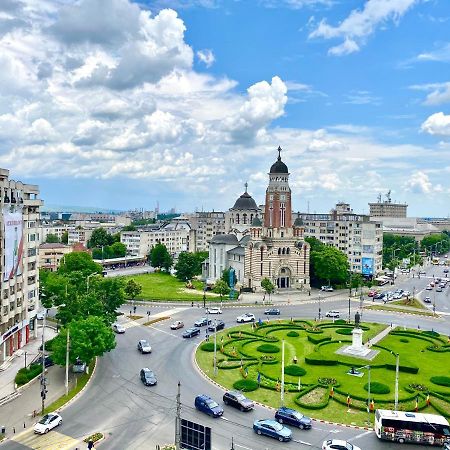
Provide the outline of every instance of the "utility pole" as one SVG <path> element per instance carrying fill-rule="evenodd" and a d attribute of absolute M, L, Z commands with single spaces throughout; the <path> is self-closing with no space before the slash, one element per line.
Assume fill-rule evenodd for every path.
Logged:
<path fill-rule="evenodd" d="M 66 350 L 66 358 L 65 377 L 65 388 L 66 396 L 68 395 L 69 387 L 69 362 L 70 342 L 70 334 L 69 327 L 67 327 L 67 331 Z"/>
<path fill-rule="evenodd" d="M 176 410 L 175 431 L 175 446 L 176 450 L 180 450 L 181 448 L 181 405 L 180 396 L 181 398 L 180 389 L 181 385 L 178 381 L 178 385 L 176 401 Z"/>
<path fill-rule="evenodd" d="M 42 343 L 42 363 L 41 386 L 41 413 L 43 416 L 45 408 L 46 389 L 45 366 L 45 336 L 44 338 L 46 324 L 46 320 L 47 310 L 45 310 L 43 320 Z"/>
<path fill-rule="evenodd" d="M 368 370 L 368 402 L 367 406 L 368 418 L 367 423 L 369 427 L 370 425 L 370 398 L 371 380 L 371 369 L 370 365 L 367 366 Z"/>
<path fill-rule="evenodd" d="M 352 286 L 352 273 L 350 270 L 350 278 L 349 291 L 348 308 L 348 323 L 352 322 L 351 321 L 351 304 Z"/>
<path fill-rule="evenodd" d="M 214 373 L 214 377 L 217 377 L 217 371 L 218 373 L 217 366 L 217 319 L 215 319 L 214 324 L 214 329 L 215 327 L 214 334 L 214 356 L 213 361 Z"/>
<path fill-rule="evenodd" d="M 398 409 L 398 393 L 399 373 L 399 354 L 396 354 L 396 365 L 395 384 L 395 388 L 394 407 L 394 411 L 397 411 Z"/>
<path fill-rule="evenodd" d="M 284 392 L 285 384 L 284 375 L 285 355 L 285 342 L 286 341 L 282 340 L 282 362 L 281 381 L 281 406 L 284 406 Z"/>

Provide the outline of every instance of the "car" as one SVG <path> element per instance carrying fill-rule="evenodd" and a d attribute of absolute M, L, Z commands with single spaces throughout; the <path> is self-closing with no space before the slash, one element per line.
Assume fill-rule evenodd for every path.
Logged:
<path fill-rule="evenodd" d="M 264 312 L 265 315 L 280 315 L 280 309 L 276 308 L 269 308 L 271 309 L 266 309 Z"/>
<path fill-rule="evenodd" d="M 335 439 L 331 439 L 323 442 L 322 446 L 322 450 L 362 450 L 358 447 L 346 441 L 342 440 Z"/>
<path fill-rule="evenodd" d="M 405 291 L 404 290 L 402 294 L 403 296 L 404 297 L 409 297 L 411 295 L 410 291 L 406 290 Z"/>
<path fill-rule="evenodd" d="M 332 292 L 334 291 L 333 287 L 328 285 L 327 286 L 323 286 L 321 287 L 321 291 Z"/>
<path fill-rule="evenodd" d="M 144 385 L 147 386 L 153 386 L 157 384 L 157 379 L 153 371 L 148 368 L 142 368 L 140 372 L 140 378 Z"/>
<path fill-rule="evenodd" d="M 393 293 L 395 294 L 391 297 L 394 299 L 398 300 L 403 298 L 403 297 L 402 293 Z"/>
<path fill-rule="evenodd" d="M 379 299 L 383 299 L 385 298 L 385 294 L 383 293 L 378 293 L 374 295 L 373 298 L 378 300 Z"/>
<path fill-rule="evenodd" d="M 222 312 L 221 308 L 217 307 L 210 307 L 212 308 L 208 308 L 207 311 L 210 314 L 222 314 Z"/>
<path fill-rule="evenodd" d="M 118 323 L 114 323 L 112 326 L 113 331 L 119 334 L 124 334 L 125 332 L 125 327 L 122 325 Z"/>
<path fill-rule="evenodd" d="M 195 398 L 195 408 L 200 411 L 215 418 L 222 416 L 224 411 L 222 407 L 210 397 L 206 395 L 200 395 Z"/>
<path fill-rule="evenodd" d="M 443 291 L 442 287 L 438 286 L 436 289 L 436 292 L 443 292 Z"/>
<path fill-rule="evenodd" d="M 175 330 L 179 329 L 184 327 L 184 323 L 181 321 L 175 321 L 170 325 L 170 329 Z"/>
<path fill-rule="evenodd" d="M 340 313 L 339 311 L 331 310 L 326 313 L 326 317 L 334 318 L 338 318 L 340 317 Z"/>
<path fill-rule="evenodd" d="M 443 270 L 443 273 L 448 273 L 449 272 L 449 268 L 448 270 L 447 268 Z"/>
<path fill-rule="evenodd" d="M 379 292 L 375 290 L 371 290 L 368 292 L 368 296 L 371 297 L 375 297 Z"/>
<path fill-rule="evenodd" d="M 293 409 L 285 407 L 282 407 L 277 410 L 275 414 L 275 418 L 279 423 L 291 425 L 295 426 L 301 429 L 311 429 L 312 425 L 312 420 L 308 417 Z"/>
<path fill-rule="evenodd" d="M 44 364 L 45 368 L 49 367 L 54 365 L 54 363 L 51 357 L 52 356 L 46 355 L 44 359 Z M 35 360 L 33 364 L 42 365 L 42 356 L 41 356 Z"/>
<path fill-rule="evenodd" d="M 431 285 L 427 285 L 425 289 L 430 291 L 433 290 L 432 286 Z"/>
<path fill-rule="evenodd" d="M 439 286 L 441 288 L 445 288 L 446 287 L 446 283 L 442 282 Z"/>
<path fill-rule="evenodd" d="M 137 349 L 143 354 L 151 353 L 152 352 L 152 348 L 148 342 L 147 340 L 143 339 L 141 340 L 139 340 L 137 345 Z"/>
<path fill-rule="evenodd" d="M 432 281 L 428 284 L 432 287 L 436 286 L 435 285 L 435 282 L 433 281 Z"/>
<path fill-rule="evenodd" d="M 419 270 L 419 275 L 426 275 L 426 271 L 423 270 Z"/>
<path fill-rule="evenodd" d="M 38 320 L 43 320 L 45 315 L 45 311 L 39 311 L 38 313 L 37 311 L 36 318 Z"/>
<path fill-rule="evenodd" d="M 425 296 L 424 302 L 427 303 L 431 303 L 431 299 L 428 295 L 426 298 Z"/>
<path fill-rule="evenodd" d="M 280 442 L 289 441 L 292 439 L 292 432 L 289 428 L 284 426 L 276 421 L 271 419 L 264 420 L 256 420 L 253 425 L 253 430 L 259 435 L 264 435 L 272 437 L 278 439 Z"/>
<path fill-rule="evenodd" d="M 199 320 L 198 320 L 194 323 L 195 327 L 205 326 L 210 324 L 212 320 L 204 317 Z"/>
<path fill-rule="evenodd" d="M 211 332 L 222 330 L 220 329 L 224 329 L 225 325 L 224 321 L 220 320 L 218 320 L 209 325 L 208 327 L 208 331 L 213 331 Z"/>
<path fill-rule="evenodd" d="M 62 418 L 59 414 L 55 413 L 50 413 L 43 416 L 41 420 L 35 424 L 34 429 L 34 433 L 41 434 L 46 434 L 52 429 L 62 424 Z"/>
<path fill-rule="evenodd" d="M 255 320 L 255 315 L 251 313 L 246 313 L 242 315 L 237 317 L 236 321 L 237 323 L 241 323 L 254 322 Z"/>
<path fill-rule="evenodd" d="M 87 367 L 86 363 L 78 359 L 77 359 L 73 365 L 72 368 L 72 372 L 75 373 L 85 373 L 86 371 L 86 367 Z"/>
<path fill-rule="evenodd" d="M 253 409 L 255 405 L 253 401 L 245 397 L 241 392 L 235 391 L 227 391 L 223 396 L 223 401 L 225 405 L 233 406 L 241 411 L 249 411 Z"/>
<path fill-rule="evenodd" d="M 201 330 L 198 328 L 189 328 L 184 331 L 182 335 L 183 338 L 191 338 L 195 336 L 200 335 Z"/>
<path fill-rule="evenodd" d="M 403 289 L 398 289 L 393 293 L 396 294 L 403 294 L 404 290 L 403 292 Z"/>

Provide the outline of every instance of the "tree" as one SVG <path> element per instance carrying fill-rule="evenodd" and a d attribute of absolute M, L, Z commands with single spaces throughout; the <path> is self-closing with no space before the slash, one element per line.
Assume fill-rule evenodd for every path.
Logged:
<path fill-rule="evenodd" d="M 97 356 L 101 356 L 105 353 L 115 348 L 116 344 L 114 334 L 110 326 L 103 321 L 101 317 L 92 316 L 79 320 L 73 321 L 60 331 L 59 335 L 54 338 L 52 344 L 52 358 L 56 364 L 65 365 L 66 359 L 67 331 L 67 327 L 70 331 L 70 343 L 69 362 L 73 364 L 78 358 L 84 362 L 89 363 Z"/>
<path fill-rule="evenodd" d="M 113 236 L 112 236 L 102 227 L 98 227 L 100 228 L 95 229 L 92 234 L 90 239 L 88 241 L 87 246 L 88 248 L 92 248 L 106 246 L 113 244 L 114 240 Z"/>
<path fill-rule="evenodd" d="M 45 243 L 58 243 L 60 242 L 58 236 L 55 234 L 50 233 L 50 234 L 47 235 Z"/>
<path fill-rule="evenodd" d="M 196 275 L 201 274 L 201 265 L 199 265 L 198 258 L 194 253 L 186 252 L 182 252 L 179 256 L 175 268 L 177 277 L 180 281 L 184 281 L 192 279 Z"/>
<path fill-rule="evenodd" d="M 228 268 L 229 269 L 224 269 L 221 279 L 227 284 L 227 286 L 231 287 L 230 284 L 230 269 Z M 235 271 L 232 273 L 234 274 L 233 279 L 233 286 L 235 286 L 237 282 L 237 277 Z"/>
<path fill-rule="evenodd" d="M 61 243 L 66 244 L 67 246 L 68 242 L 68 231 L 64 231 L 61 236 Z"/>
<path fill-rule="evenodd" d="M 157 243 L 151 250 L 149 256 L 150 263 L 152 267 L 159 268 L 164 268 L 168 271 L 167 266 L 171 267 L 173 263 L 169 265 L 172 259 L 165 245 L 161 243 Z"/>
<path fill-rule="evenodd" d="M 263 302 L 265 301 L 265 297 L 267 293 L 268 294 L 270 299 L 270 295 L 274 292 L 275 288 L 274 284 L 273 284 L 269 278 L 263 278 L 265 279 L 261 280 L 261 287 L 263 288 L 264 292 Z"/>
<path fill-rule="evenodd" d="M 230 291 L 230 287 L 228 285 L 224 280 L 220 279 L 218 280 L 217 280 L 213 289 L 213 293 L 214 292 L 220 295 L 221 302 L 223 296 L 227 296 L 228 295 Z"/>
<path fill-rule="evenodd" d="M 66 274 L 72 272 L 79 271 L 83 273 L 83 275 L 87 276 L 93 273 L 102 273 L 102 266 L 94 262 L 91 255 L 85 252 L 72 252 L 64 256 L 58 269 L 58 274 Z"/>
<path fill-rule="evenodd" d="M 142 292 L 142 285 L 138 283 L 132 279 L 131 279 L 127 281 L 127 282 L 124 289 L 125 293 L 128 297 L 129 298 L 133 300 Z"/>
<path fill-rule="evenodd" d="M 320 251 L 324 246 L 324 244 L 316 238 L 314 237 L 305 237 L 305 241 L 310 244 L 310 253 L 317 251 Z"/>
<path fill-rule="evenodd" d="M 311 272 L 318 282 L 326 282 L 333 285 L 340 284 L 344 284 L 347 280 L 348 276 L 349 264 L 346 256 L 342 251 L 330 246 L 325 245 L 318 251 L 311 252 L 310 258 Z"/>
<path fill-rule="evenodd" d="M 125 256 L 126 254 L 127 249 L 126 245 L 120 242 L 116 242 L 109 246 L 110 250 L 113 258 L 121 258 Z"/>
<path fill-rule="evenodd" d="M 130 224 L 132 225 L 127 225 L 123 227 L 121 231 L 136 231 L 137 229 L 134 225 Z"/>

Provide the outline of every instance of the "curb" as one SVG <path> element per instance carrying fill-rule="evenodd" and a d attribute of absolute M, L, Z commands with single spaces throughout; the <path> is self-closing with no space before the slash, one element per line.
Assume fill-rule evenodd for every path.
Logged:
<path fill-rule="evenodd" d="M 418 316 L 423 318 L 439 320 L 443 318 L 442 317 L 436 314 L 437 315 L 420 314 L 420 313 L 416 314 L 407 312 L 399 311 L 395 309 L 379 309 L 373 308 L 367 309 L 369 308 L 362 308 L 366 311 L 372 311 L 388 313 L 394 313 L 402 315 L 418 317 Z"/>
<path fill-rule="evenodd" d="M 203 340 L 195 346 L 195 350 L 192 354 L 192 361 L 193 359 L 195 369 L 199 372 L 199 374 L 205 378 L 211 383 L 223 390 L 226 391 L 224 387 L 215 381 L 210 378 L 199 366 L 195 357 L 195 353 L 197 352 L 199 346 L 205 342 L 207 342 Z M 336 422 L 328 421 L 322 419 L 310 418 L 316 422 L 345 427 L 354 429 L 370 431 L 374 431 L 374 429 L 370 427 L 366 427 L 354 425 L 344 424 Z M 276 411 L 277 409 L 273 407 L 264 404 L 256 401 L 253 402 L 260 406 L 272 411 Z"/>

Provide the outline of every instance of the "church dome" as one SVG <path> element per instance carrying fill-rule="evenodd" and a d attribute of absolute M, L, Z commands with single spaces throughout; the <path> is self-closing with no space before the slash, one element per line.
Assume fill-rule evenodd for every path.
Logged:
<path fill-rule="evenodd" d="M 246 182 L 245 185 L 245 191 L 236 201 L 232 209 L 235 210 L 257 210 L 258 208 L 255 201 L 247 191 L 248 184 Z"/>
<path fill-rule="evenodd" d="M 281 161 L 281 157 L 280 153 L 281 151 L 281 147 L 278 147 L 278 150 L 279 154 L 276 162 L 271 166 L 270 170 L 270 174 L 288 174 L 288 168 L 285 163 Z"/>

